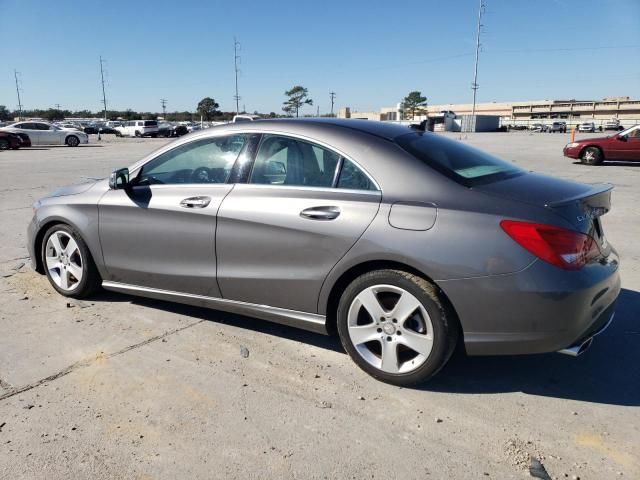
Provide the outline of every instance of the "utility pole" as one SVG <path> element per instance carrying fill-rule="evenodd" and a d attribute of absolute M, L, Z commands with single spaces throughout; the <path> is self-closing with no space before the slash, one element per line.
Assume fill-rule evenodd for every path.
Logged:
<path fill-rule="evenodd" d="M 163 98 L 164 99 L 160 99 L 161 104 L 163 112 L 163 118 L 166 122 L 166 108 L 167 100 Z"/>
<path fill-rule="evenodd" d="M 479 86 L 477 82 L 478 71 L 479 55 L 481 45 L 480 40 L 482 26 L 483 26 L 481 22 L 486 6 L 485 0 L 479 0 L 479 5 L 477 25 L 476 47 L 475 56 L 474 79 L 472 85 L 473 95 L 472 118 L 472 124 L 475 131 L 475 117 L 477 90 Z"/>
<path fill-rule="evenodd" d="M 239 107 L 239 102 L 240 98 L 238 90 L 238 77 L 239 69 L 238 65 L 239 65 L 241 59 L 239 53 L 238 53 L 241 47 L 240 42 L 237 41 L 236 37 L 234 37 L 234 59 L 235 81 L 235 93 L 234 97 L 236 104 L 236 114 L 240 114 Z"/>
<path fill-rule="evenodd" d="M 330 91 L 331 109 L 331 115 L 333 118 L 334 110 L 334 102 L 336 95 L 336 93 L 332 91 L 331 93 Z"/>
<path fill-rule="evenodd" d="M 18 78 L 19 71 L 18 73 L 14 68 L 14 73 L 16 88 L 17 96 L 18 100 L 19 120 L 23 119 L 22 118 L 22 108 L 23 106 L 21 102 L 20 91 L 20 86 Z"/>
<path fill-rule="evenodd" d="M 100 55 L 100 70 L 101 74 L 102 92 L 103 99 L 102 101 L 104 109 L 104 119 L 106 122 L 107 118 L 107 106 L 105 90 L 104 72 L 103 67 L 103 63 L 104 63 L 102 58 Z"/>
<path fill-rule="evenodd" d="M 55 105 L 56 109 L 59 110 L 60 110 L 61 105 L 58 103 L 56 104 Z"/>
<path fill-rule="evenodd" d="M 319 105 L 317 105 L 317 112 L 316 116 L 319 117 L 320 117 L 319 109 Z"/>

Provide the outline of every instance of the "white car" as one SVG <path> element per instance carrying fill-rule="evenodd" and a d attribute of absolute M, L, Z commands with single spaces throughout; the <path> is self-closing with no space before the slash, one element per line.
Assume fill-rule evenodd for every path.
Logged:
<path fill-rule="evenodd" d="M 584 122 L 579 125 L 578 130 L 580 132 L 590 132 L 592 133 L 596 131 L 595 125 L 593 122 Z"/>
<path fill-rule="evenodd" d="M 122 136 L 132 136 L 139 137 L 150 136 L 154 138 L 158 136 L 158 122 L 155 120 L 136 120 L 132 121 L 125 121 L 122 125 L 115 128 Z"/>
<path fill-rule="evenodd" d="M 74 129 L 62 128 L 46 122 L 38 121 L 24 121 L 11 124 L 1 130 L 17 133 L 25 133 L 29 136 L 32 145 L 67 145 L 72 147 L 76 147 L 81 144 L 88 144 L 88 135 L 83 132 Z"/>

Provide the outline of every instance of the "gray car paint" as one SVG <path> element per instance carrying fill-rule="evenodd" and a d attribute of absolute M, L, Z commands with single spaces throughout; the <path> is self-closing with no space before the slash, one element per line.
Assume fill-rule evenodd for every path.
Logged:
<path fill-rule="evenodd" d="M 318 332 L 318 319 L 324 319 L 334 288 L 351 272 L 371 262 L 384 261 L 416 270 L 437 284 L 457 312 L 468 352 L 482 354 L 552 351 L 572 343 L 596 317 L 612 305 L 619 291 L 618 260 L 610 246 L 603 259 L 578 271 L 563 271 L 537 259 L 505 234 L 498 225 L 502 219 L 516 219 L 576 228 L 567 210 L 549 208 L 547 201 L 570 199 L 574 213 L 590 203 L 578 197 L 595 192 L 589 187 L 540 175 L 525 175 L 510 189 L 506 181 L 475 188 L 467 188 L 439 174 L 389 140 L 410 131 L 405 127 L 365 121 L 297 121 L 285 120 L 226 125 L 187 135 L 157 150 L 129 168 L 133 176 L 142 165 L 163 152 L 200 138 L 244 132 L 285 134 L 324 145 L 357 162 L 380 186 L 380 192 L 353 192 L 330 189 L 242 185 L 184 187 L 184 195 L 177 194 L 174 187 L 153 188 L 153 208 L 146 208 L 124 198 L 124 191 L 109 191 L 107 181 L 98 182 L 83 194 L 43 199 L 29 228 L 29 248 L 33 259 L 40 231 L 53 221 L 68 221 L 82 234 L 108 287 L 141 295 L 205 305 L 297 325 Z M 211 188 L 218 192 L 210 212 L 185 212 L 175 205 L 182 197 L 198 195 Z M 335 222 L 315 222 L 299 218 L 300 209 L 318 205 L 336 205 L 345 212 Z M 395 216 L 392 205 L 412 205 L 411 212 Z M 423 204 L 425 220 L 414 210 Z M 182 264 L 180 251 L 191 247 Z M 220 210 L 216 228 L 216 204 Z M 527 188 L 537 193 L 528 197 Z M 98 203 L 101 225 L 98 231 Z"/>

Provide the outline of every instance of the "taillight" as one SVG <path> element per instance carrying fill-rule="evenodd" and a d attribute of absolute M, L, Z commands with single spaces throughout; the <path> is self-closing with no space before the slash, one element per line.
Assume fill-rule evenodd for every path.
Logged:
<path fill-rule="evenodd" d="M 539 258 L 555 266 L 569 270 L 579 269 L 589 262 L 600 255 L 597 243 L 591 236 L 578 232 L 550 225 L 507 220 L 503 220 L 500 224 L 504 231 L 521 246 Z"/>

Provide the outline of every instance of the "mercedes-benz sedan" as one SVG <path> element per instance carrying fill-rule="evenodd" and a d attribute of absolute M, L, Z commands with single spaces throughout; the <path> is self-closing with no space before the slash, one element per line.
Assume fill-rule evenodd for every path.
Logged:
<path fill-rule="evenodd" d="M 182 137 L 127 168 L 116 170 L 109 179 L 65 188 L 37 202 L 27 238 L 33 266 L 48 277 L 54 289 L 65 296 L 84 297 L 99 288 L 239 313 L 324 333 L 337 332 L 346 351 L 361 368 L 377 378 L 400 386 L 427 380 L 443 367 L 459 342 L 471 355 L 516 354 L 562 351 L 574 355 L 581 353 L 612 318 L 620 286 L 617 254 L 605 236 L 601 217 L 610 210 L 610 185 L 586 185 L 533 173 L 440 135 L 378 122 L 315 119 L 254 121 L 216 127 Z"/>

